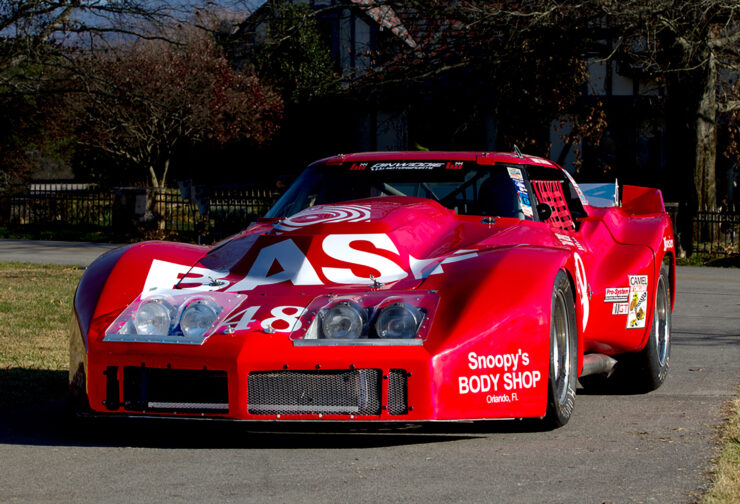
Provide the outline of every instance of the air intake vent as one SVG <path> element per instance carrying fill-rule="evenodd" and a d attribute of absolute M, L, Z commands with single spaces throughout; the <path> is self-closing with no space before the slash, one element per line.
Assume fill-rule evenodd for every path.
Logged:
<path fill-rule="evenodd" d="M 404 415 L 408 413 L 407 371 L 403 369 L 392 369 L 389 373 L 388 400 L 388 411 L 390 415 Z"/>
<path fill-rule="evenodd" d="M 372 369 L 360 369 L 358 370 L 289 371 L 251 372 L 248 377 L 248 410 L 250 414 L 274 415 L 279 414 L 334 414 L 379 415 L 381 406 L 380 370 Z"/>
<path fill-rule="evenodd" d="M 123 373 L 123 392 L 124 408 L 133 411 L 181 411 L 185 413 L 227 413 L 229 408 L 228 403 L 228 385 L 226 371 L 161 369 L 139 367 L 125 367 Z"/>

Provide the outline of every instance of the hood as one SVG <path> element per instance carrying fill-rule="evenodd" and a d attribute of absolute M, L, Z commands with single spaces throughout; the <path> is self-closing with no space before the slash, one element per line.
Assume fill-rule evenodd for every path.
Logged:
<path fill-rule="evenodd" d="M 502 218 L 494 225 L 482 223 L 480 217 L 462 216 L 432 200 L 408 197 L 384 197 L 311 207 L 288 218 L 260 223 L 225 243 L 210 250 L 179 282 L 178 288 L 275 295 L 289 294 L 287 290 L 301 287 L 302 291 L 355 289 L 359 286 L 379 288 L 410 289 L 416 287 L 429 275 L 444 273 L 444 264 L 474 258 L 483 240 L 490 246 L 492 237 L 519 225 L 519 220 Z"/>

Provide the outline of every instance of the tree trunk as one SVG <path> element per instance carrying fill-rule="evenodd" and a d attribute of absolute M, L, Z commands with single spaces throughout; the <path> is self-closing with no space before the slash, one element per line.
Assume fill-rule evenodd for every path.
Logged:
<path fill-rule="evenodd" d="M 695 187 L 699 211 L 716 211 L 716 174 L 715 170 L 717 143 L 716 120 L 716 101 L 717 71 L 715 57 L 710 48 L 708 52 L 707 61 L 703 68 L 704 74 L 698 99 L 696 114 L 696 148 L 694 178 Z"/>

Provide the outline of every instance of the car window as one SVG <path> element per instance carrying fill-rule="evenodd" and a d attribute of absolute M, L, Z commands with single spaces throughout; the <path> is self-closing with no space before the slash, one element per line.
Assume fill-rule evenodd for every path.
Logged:
<path fill-rule="evenodd" d="M 463 215 L 499 216 L 533 220 L 531 197 L 521 169 L 501 165 L 481 166 L 474 162 L 452 162 L 443 161 L 385 162 L 381 161 L 328 166 L 321 164 L 311 166 L 302 174 L 268 213 L 267 217 L 287 217 L 311 206 L 360 199 L 391 196 L 410 196 L 430 199 Z"/>

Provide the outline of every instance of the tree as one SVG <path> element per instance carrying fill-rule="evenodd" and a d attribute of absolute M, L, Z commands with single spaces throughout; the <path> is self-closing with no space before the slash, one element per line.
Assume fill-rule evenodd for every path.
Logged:
<path fill-rule="evenodd" d="M 666 83 L 672 110 L 679 117 L 670 123 L 692 133 L 683 143 L 679 131 L 674 145 L 679 153 L 675 162 L 680 165 L 683 158 L 689 160 L 685 185 L 691 188 L 689 197 L 695 209 L 712 211 L 717 208 L 716 176 L 718 124 L 725 122 L 731 131 L 736 131 L 740 104 L 740 89 L 736 80 L 740 71 L 740 3 L 726 0 L 701 0 L 690 2 L 675 0 L 656 0 L 648 4 L 637 0 L 629 0 L 618 2 L 604 2 L 605 12 L 623 35 L 616 54 L 640 73 L 659 76 Z M 738 154 L 730 142 L 728 153 Z"/>
<path fill-rule="evenodd" d="M 138 40 L 102 54 L 82 55 L 85 71 L 81 73 L 85 95 L 76 95 L 73 101 L 80 115 L 79 143 L 88 148 L 101 150 L 146 171 L 153 188 L 165 187 L 173 156 L 180 146 L 201 143 L 223 144 L 228 142 L 246 140 L 259 145 L 267 141 L 276 133 L 282 109 L 282 101 L 271 89 L 261 84 L 257 77 L 247 72 L 236 72 L 224 57 L 219 47 L 203 32 L 180 28 L 179 45 L 160 40 Z"/>
<path fill-rule="evenodd" d="M 453 133 L 480 130 L 483 113 L 491 113 L 496 121 L 496 134 L 499 146 L 510 149 L 516 144 L 529 152 L 547 156 L 550 148 L 549 129 L 552 122 L 568 117 L 574 123 L 571 136 L 589 137 L 596 143 L 605 125 L 600 103 L 582 100 L 588 75 L 586 57 L 598 50 L 603 34 L 592 24 L 602 13 L 594 8 L 551 0 L 534 0 L 526 2 L 493 2 L 473 0 L 467 2 L 399 0 L 381 5 L 393 5 L 399 19 L 414 38 L 414 44 L 404 43 L 397 36 L 395 45 L 382 48 L 374 55 L 372 67 L 351 86 L 358 95 L 367 94 L 382 101 L 395 96 L 418 104 L 417 109 L 430 110 L 430 99 L 441 116 L 451 110 L 459 110 L 449 122 L 455 124 Z M 366 10 L 382 4 L 368 2 Z M 393 27 L 389 32 L 403 32 Z"/>
<path fill-rule="evenodd" d="M 244 55 L 247 62 L 252 65 L 259 76 L 279 91 L 287 104 L 304 104 L 314 99 L 334 94 L 339 91 L 340 77 L 335 71 L 329 45 L 320 32 L 316 14 L 308 5 L 272 1 L 265 4 L 257 16 L 247 19 L 238 35 L 251 39 L 248 50 Z"/>

